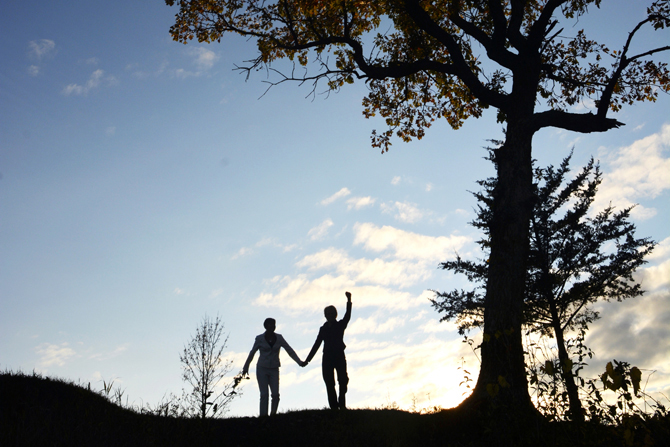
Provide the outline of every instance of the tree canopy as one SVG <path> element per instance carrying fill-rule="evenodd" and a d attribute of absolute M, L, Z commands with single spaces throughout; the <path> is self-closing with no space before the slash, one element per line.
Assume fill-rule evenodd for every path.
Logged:
<path fill-rule="evenodd" d="M 257 39 L 258 55 L 243 70 L 273 69 L 273 62 L 287 58 L 306 70 L 280 74 L 280 82 L 291 80 L 318 83 L 325 80 L 329 89 L 335 90 L 357 79 L 366 81 L 370 93 L 363 99 L 364 113 L 368 117 L 378 113 L 386 119 L 388 129 L 373 136 L 373 144 L 387 149 L 394 133 L 403 140 L 422 137 L 434 121 L 443 118 L 456 130 L 469 117 L 479 117 L 487 107 L 498 108 L 500 121 L 518 112 L 520 94 L 543 99 L 543 111 L 533 113 L 529 126 L 535 130 L 551 126 L 582 132 L 605 131 L 621 124 L 606 117 L 608 110 L 618 111 L 623 105 L 657 98 L 659 90 L 668 91 L 670 85 L 667 64 L 650 60 L 653 54 L 670 49 L 666 46 L 630 55 L 630 44 L 643 26 L 662 29 L 670 25 L 670 8 L 668 0 L 656 0 L 646 9 L 647 15 L 630 33 L 622 49 L 610 49 L 589 38 L 583 30 L 566 37 L 556 16 L 577 20 L 602 0 L 443 0 L 439 1 L 397 0 L 392 1 L 238 0 L 165 0 L 168 5 L 178 4 L 179 10 L 170 32 L 175 40 L 185 43 L 195 39 L 200 42 L 217 42 L 228 32 Z M 593 110 L 585 113 L 570 112 L 570 107 L 587 99 L 593 100 Z"/>

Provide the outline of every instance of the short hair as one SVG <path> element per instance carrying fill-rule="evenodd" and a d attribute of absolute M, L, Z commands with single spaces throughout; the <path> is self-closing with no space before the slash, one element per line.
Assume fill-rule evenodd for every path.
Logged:
<path fill-rule="evenodd" d="M 337 309 L 332 305 L 325 307 L 324 310 L 324 314 L 328 319 L 328 314 L 330 313 L 335 316 L 333 317 L 336 318 L 337 318 Z"/>
<path fill-rule="evenodd" d="M 263 324 L 264 328 L 268 330 L 269 326 L 275 326 L 276 328 L 276 320 L 273 318 L 266 318 Z"/>

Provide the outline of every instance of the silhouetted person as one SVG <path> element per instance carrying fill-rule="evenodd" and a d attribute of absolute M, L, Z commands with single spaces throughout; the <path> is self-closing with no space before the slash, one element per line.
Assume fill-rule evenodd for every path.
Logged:
<path fill-rule="evenodd" d="M 271 393 L 271 416 L 276 414 L 279 402 L 279 373 L 280 361 L 279 357 L 280 349 L 283 347 L 292 359 L 302 367 L 306 366 L 306 362 L 301 361 L 295 352 L 280 334 L 275 333 L 276 325 L 275 319 L 271 318 L 267 318 L 264 322 L 265 332 L 257 336 L 242 371 L 243 375 L 247 375 L 250 364 L 256 352 L 259 351 L 260 355 L 256 367 L 257 379 L 260 391 L 260 416 L 268 416 L 268 388 Z"/>
<path fill-rule="evenodd" d="M 344 351 L 346 347 L 343 341 L 344 332 L 350 320 L 352 306 L 351 293 L 345 292 L 347 299 L 347 304 L 345 316 L 342 320 L 337 321 L 337 311 L 335 307 L 331 305 L 324 309 L 324 314 L 327 321 L 323 325 L 320 329 L 316 340 L 307 358 L 305 363 L 309 363 L 318 350 L 322 342 L 324 343 L 322 362 L 322 374 L 327 390 L 329 404 L 331 409 L 346 409 L 346 396 L 348 381 L 346 359 Z M 339 401 L 335 388 L 335 382 L 334 371 L 336 371 L 339 385 Z"/>

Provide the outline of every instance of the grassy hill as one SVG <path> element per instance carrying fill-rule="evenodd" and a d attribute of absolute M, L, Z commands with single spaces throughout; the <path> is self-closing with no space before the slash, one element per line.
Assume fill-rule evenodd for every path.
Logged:
<path fill-rule="evenodd" d="M 548 423 L 541 421 L 519 424 L 499 424 L 484 415 L 475 415 L 454 409 L 431 414 L 422 414 L 393 410 L 351 410 L 345 411 L 309 410 L 284 413 L 268 418 L 193 419 L 165 417 L 143 414 L 115 405 L 96 392 L 66 381 L 19 374 L 0 374 L 0 446 L 209 446 L 325 446 L 483 446 L 526 445 L 561 446 L 590 445 L 614 446 L 621 445 L 670 445 L 670 420 L 660 421 L 649 427 L 633 432 L 632 444 L 627 444 L 623 427 L 607 427 L 588 424 L 577 430 L 568 423 Z"/>

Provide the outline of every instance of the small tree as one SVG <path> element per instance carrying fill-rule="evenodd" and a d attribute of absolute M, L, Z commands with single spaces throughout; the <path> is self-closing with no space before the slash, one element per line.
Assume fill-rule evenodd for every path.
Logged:
<path fill-rule="evenodd" d="M 240 393 L 235 391 L 236 383 L 221 383 L 223 379 L 232 369 L 232 361 L 222 358 L 223 351 L 227 345 L 229 334 L 223 335 L 224 325 L 219 315 L 213 320 L 206 315 L 196 330 L 196 334 L 185 346 L 180 358 L 182 366 L 182 380 L 191 386 L 191 391 L 185 394 L 184 401 L 186 412 L 190 414 L 205 418 L 209 415 L 224 414 L 231 401 Z"/>
<path fill-rule="evenodd" d="M 578 329 L 584 333 L 600 315 L 588 306 L 599 300 L 622 300 L 642 295 L 643 291 L 631 276 L 656 244 L 648 238 L 634 239 L 635 227 L 629 220 L 631 206 L 616 213 L 611 205 L 591 218 L 588 214 L 602 179 L 598 165 L 592 159 L 572 181 L 566 181 L 565 177 L 569 170 L 570 155 L 564 159 L 559 168 L 535 169 L 535 201 L 530 226 L 530 247 L 527 265 L 526 289 L 523 311 L 524 325 L 531 330 L 556 339 L 561 375 L 567 391 L 570 416 L 576 420 L 583 420 L 582 410 L 565 332 Z M 446 315 L 440 320 L 457 319 L 460 334 L 473 327 L 482 326 L 484 321 L 484 297 L 482 292 L 488 272 L 488 260 L 468 261 L 457 256 L 456 260 L 440 264 L 442 268 L 463 274 L 477 286 L 472 291 L 456 290 L 437 294 L 432 306 Z M 478 182 L 485 190 L 475 194 L 480 203 L 473 226 L 481 229 L 486 236 L 478 242 L 488 256 L 492 196 L 496 186 L 495 178 Z"/>

